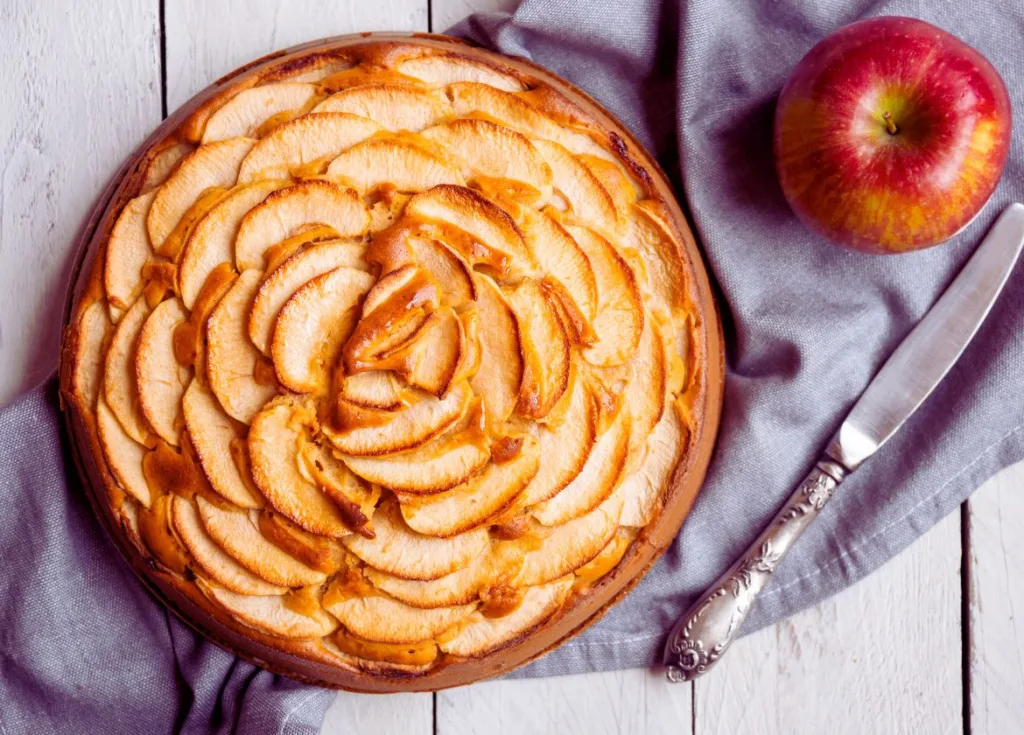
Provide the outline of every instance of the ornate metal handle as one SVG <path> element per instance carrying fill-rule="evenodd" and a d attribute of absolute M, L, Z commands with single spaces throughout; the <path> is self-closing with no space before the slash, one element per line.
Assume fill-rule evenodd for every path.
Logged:
<path fill-rule="evenodd" d="M 701 597 L 675 625 L 667 642 L 664 657 L 668 680 L 675 682 L 690 681 L 710 669 L 724 653 L 741 627 L 757 595 L 765 586 L 786 553 L 825 506 L 847 473 L 845 468 L 826 456 L 819 460 L 806 478 L 797 488 L 774 519 L 734 565 Z"/>

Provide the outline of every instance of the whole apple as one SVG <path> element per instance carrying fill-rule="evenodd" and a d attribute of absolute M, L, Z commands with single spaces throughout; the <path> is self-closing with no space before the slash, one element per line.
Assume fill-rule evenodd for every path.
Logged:
<path fill-rule="evenodd" d="M 775 116 L 774 147 L 776 166 L 782 189 L 793 210 L 804 223 L 835 242 L 868 252 L 893 253 L 926 248 L 947 240 L 971 221 L 994 191 L 1004 167 L 1011 136 L 1011 109 L 1006 87 L 995 68 L 973 48 L 943 30 L 915 18 L 883 17 L 852 23 L 820 41 L 798 64 L 780 94 Z"/>

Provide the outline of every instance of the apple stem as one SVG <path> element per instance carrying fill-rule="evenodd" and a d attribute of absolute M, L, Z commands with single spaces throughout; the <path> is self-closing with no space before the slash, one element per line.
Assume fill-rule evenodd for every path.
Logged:
<path fill-rule="evenodd" d="M 896 135 L 898 132 L 898 128 L 893 120 L 890 112 L 885 111 L 882 116 L 886 124 L 887 130 L 890 135 Z"/>

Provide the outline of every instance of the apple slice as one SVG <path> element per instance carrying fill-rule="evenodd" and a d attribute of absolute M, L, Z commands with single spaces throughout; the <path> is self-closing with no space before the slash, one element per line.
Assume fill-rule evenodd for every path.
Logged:
<path fill-rule="evenodd" d="M 372 138 L 352 147 L 334 159 L 327 168 L 327 176 L 339 178 L 362 193 L 368 193 L 384 183 L 394 187 L 400 192 L 418 192 L 443 184 L 463 184 L 462 173 L 444 158 L 433 153 L 426 147 L 406 140 L 395 138 Z"/>
<path fill-rule="evenodd" d="M 342 266 L 365 270 L 369 269 L 364 259 L 365 247 L 360 243 L 331 240 L 314 244 L 292 256 L 270 274 L 259 288 L 249 315 L 248 332 L 253 343 L 266 355 L 269 351 L 275 325 L 280 310 L 301 286 L 315 277 Z"/>
<path fill-rule="evenodd" d="M 484 399 L 487 414 L 492 421 L 501 422 L 507 420 L 518 402 L 524 368 L 520 330 L 515 314 L 497 285 L 487 276 L 477 273 L 476 278 L 478 298 L 478 335 L 481 352 L 479 368 L 470 381 L 474 391 Z"/>
<path fill-rule="evenodd" d="M 532 509 L 532 515 L 543 524 L 549 526 L 562 525 L 591 511 L 607 499 L 619 484 L 625 468 L 630 437 L 631 421 L 628 407 L 623 406 L 615 420 L 606 432 L 601 436 L 580 473 L 567 485 L 550 499 L 539 504 Z"/>
<path fill-rule="evenodd" d="M 105 459 L 118 485 L 145 507 L 149 508 L 152 503 L 152 493 L 142 469 L 142 461 L 147 451 L 146 447 L 133 440 L 126 432 L 109 408 L 104 400 L 99 399 L 96 406 L 96 415 L 99 439 Z"/>
<path fill-rule="evenodd" d="M 238 183 L 247 183 L 261 179 L 288 179 L 295 170 L 302 169 L 312 175 L 317 174 L 324 164 L 345 150 L 379 132 L 382 128 L 372 120 L 345 113 L 327 112 L 306 114 L 276 128 L 260 140 L 241 164 L 238 174 Z"/>
<path fill-rule="evenodd" d="M 548 414 L 563 395 L 568 385 L 569 375 L 570 345 L 553 302 L 555 297 L 536 280 L 526 279 L 509 294 L 509 301 L 516 315 L 520 330 L 524 367 L 521 390 L 516 409 L 518 414 L 534 419 L 542 419 Z"/>
<path fill-rule="evenodd" d="M 369 522 L 380 496 L 380 488 L 369 487 L 354 474 L 349 469 L 332 451 L 317 444 L 306 434 L 301 434 L 299 440 L 299 472 L 309 482 L 321 490 L 340 509 L 347 524 L 355 532 L 368 537 L 373 537 L 373 526 Z"/>
<path fill-rule="evenodd" d="M 299 229 L 314 224 L 324 224 L 334 229 L 338 237 L 354 237 L 365 233 L 369 223 L 369 216 L 363 203 L 354 192 L 344 189 L 329 181 L 311 180 L 278 190 L 245 215 L 240 224 L 235 242 L 235 260 L 239 269 L 266 268 L 266 253 L 271 246 L 295 234 Z"/>
<path fill-rule="evenodd" d="M 318 104 L 312 112 L 345 112 L 374 120 L 388 130 L 417 132 L 453 114 L 451 106 L 444 97 L 424 88 L 390 83 L 371 83 L 348 88 L 332 95 Z"/>
<path fill-rule="evenodd" d="M 558 423 L 546 423 L 537 425 L 536 432 L 543 461 L 537 475 L 530 484 L 519 502 L 523 506 L 530 506 L 549 499 L 557 494 L 578 476 L 587 462 L 596 441 L 598 418 L 598 406 L 593 394 L 582 377 L 574 371 L 569 388 L 563 398 L 567 403 Z"/>
<path fill-rule="evenodd" d="M 264 358 L 249 339 L 247 331 L 247 314 L 262 276 L 258 270 L 247 270 L 241 274 L 213 311 L 207 323 L 207 376 L 210 387 L 227 414 L 238 421 L 249 424 L 261 407 L 277 394 L 276 386 L 257 379 L 258 366 Z"/>
<path fill-rule="evenodd" d="M 653 318 L 646 318 L 640 340 L 635 354 L 629 364 L 629 382 L 623 395 L 623 405 L 628 407 L 632 418 L 632 424 L 625 473 L 632 474 L 644 459 L 644 445 L 661 418 L 665 403 L 666 385 L 666 357 L 660 332 Z"/>
<path fill-rule="evenodd" d="M 140 193 L 144 194 L 149 192 L 161 185 L 176 171 L 181 162 L 187 155 L 195 150 L 194 146 L 186 142 L 172 143 L 156 152 L 147 163 Z"/>
<path fill-rule="evenodd" d="M 257 141 L 247 138 L 234 138 L 203 146 L 186 156 L 176 170 L 158 190 L 149 208 L 146 224 L 152 248 L 157 252 L 185 214 L 196 202 L 204 191 L 213 187 L 230 188 L 236 183 L 242 159 L 246 157 Z"/>
<path fill-rule="evenodd" d="M 258 527 L 265 538 L 307 566 L 330 575 L 338 571 L 343 566 L 345 553 L 344 548 L 338 540 L 310 533 L 304 530 L 278 513 L 265 509 L 259 514 Z"/>
<path fill-rule="evenodd" d="M 518 454 L 508 460 L 500 456 L 503 450 L 492 448 L 492 455 L 506 461 L 493 461 L 483 470 L 460 485 L 437 495 L 413 498 L 403 495 L 402 514 L 410 528 L 420 533 L 440 537 L 450 537 L 481 525 L 511 505 L 519 497 L 536 474 L 540 464 L 540 445 L 534 437 L 528 435 L 516 438 L 506 437 L 498 440 L 499 443 L 520 443 Z"/>
<path fill-rule="evenodd" d="M 404 388 L 401 382 L 391 373 L 387 371 L 367 371 L 342 378 L 338 394 L 340 398 L 347 402 L 361 407 L 384 410 L 395 410 L 403 406 Z"/>
<path fill-rule="evenodd" d="M 573 218 L 578 224 L 602 231 L 612 237 L 618 237 L 623 230 L 624 222 L 620 220 L 613 198 L 589 168 L 580 162 L 567 150 L 561 145 L 548 141 L 534 141 L 535 148 L 539 151 L 551 168 L 553 176 L 553 185 L 565 198 L 571 207 Z"/>
<path fill-rule="evenodd" d="M 171 522 L 173 528 L 203 572 L 225 588 L 237 593 L 247 595 L 282 595 L 288 591 L 287 587 L 272 585 L 254 574 L 239 564 L 213 541 L 204 529 L 196 509 L 188 499 L 180 496 L 173 496 L 171 503 Z"/>
<path fill-rule="evenodd" d="M 450 247 L 440 241 L 413 235 L 408 228 L 397 227 L 373 240 L 367 252 L 367 261 L 381 265 L 381 273 L 389 275 L 408 266 L 415 266 L 429 275 L 437 285 L 441 305 L 460 306 L 475 298 L 475 291 L 469 267 Z"/>
<path fill-rule="evenodd" d="M 339 411 L 344 413 L 341 430 L 333 430 L 324 426 L 323 432 L 334 446 L 344 454 L 362 456 L 376 456 L 398 452 L 420 446 L 443 432 L 462 417 L 469 407 L 472 392 L 464 382 L 455 386 L 442 400 L 428 395 L 422 395 L 418 400 L 403 408 L 373 416 L 375 420 L 371 423 L 365 420 L 362 415 L 374 410 L 339 405 Z"/>
<path fill-rule="evenodd" d="M 623 506 L 624 496 L 620 489 L 614 492 L 602 503 L 590 512 L 555 528 L 526 554 L 520 582 L 526 585 L 539 585 L 569 574 L 588 562 L 600 553 L 616 533 Z"/>
<path fill-rule="evenodd" d="M 222 263 L 234 263 L 234 245 L 239 226 L 245 214 L 281 186 L 280 182 L 270 181 L 237 188 L 211 209 L 196 225 L 184 245 L 179 263 L 178 282 L 183 302 L 189 309 L 193 309 L 197 298 L 210 274 Z"/>
<path fill-rule="evenodd" d="M 552 174 L 550 167 L 525 136 L 508 128 L 483 119 L 463 118 L 440 124 L 422 131 L 423 137 L 438 144 L 451 154 L 464 161 L 466 166 L 475 173 L 491 178 L 508 179 L 536 190 L 541 198 L 548 196 L 551 190 Z"/>
<path fill-rule="evenodd" d="M 667 224 L 671 217 L 658 202 L 646 200 L 630 208 L 629 225 L 622 241 L 623 246 L 637 252 L 641 260 L 646 278 L 645 295 L 661 310 L 667 314 L 686 309 L 688 274 L 681 256 L 681 249 Z"/>
<path fill-rule="evenodd" d="M 323 572 L 310 568 L 282 550 L 263 536 L 259 530 L 256 511 L 227 510 L 197 494 L 195 499 L 203 526 L 214 542 L 244 567 L 269 583 L 284 587 L 295 587 L 322 583 L 327 577 Z"/>
<path fill-rule="evenodd" d="M 324 490 L 308 477 L 309 472 L 300 453 L 308 436 L 316 427 L 315 407 L 294 397 L 283 397 L 268 405 L 254 419 L 249 433 L 248 440 L 253 479 L 272 507 L 284 516 L 309 532 L 334 538 L 345 536 L 365 523 L 358 523 L 359 518 L 352 518 L 351 507 L 341 507 L 327 497 Z"/>
<path fill-rule="evenodd" d="M 207 581 L 197 576 L 196 583 L 205 595 L 220 606 L 238 620 L 252 628 L 267 634 L 288 639 L 318 639 L 331 633 L 337 628 L 337 621 L 322 610 L 316 609 L 309 615 L 297 611 L 286 604 L 284 596 L 276 595 L 268 596 L 242 595 Z"/>
<path fill-rule="evenodd" d="M 496 66 L 475 61 L 461 55 L 439 53 L 407 59 L 399 63 L 397 69 L 400 73 L 410 76 L 435 86 L 442 86 L 457 82 L 477 82 L 511 92 L 519 92 L 526 88 L 511 70 L 503 71 Z"/>
<path fill-rule="evenodd" d="M 252 492 L 233 458 L 231 444 L 243 434 L 223 411 L 215 396 L 198 379 L 193 379 L 183 397 L 182 406 L 186 427 L 202 469 L 212 488 L 230 502 L 242 508 L 258 508 L 264 505 L 263 499 Z"/>
<path fill-rule="evenodd" d="M 104 265 L 104 285 L 108 300 L 114 307 L 127 310 L 141 294 L 144 284 L 142 273 L 143 266 L 154 256 L 146 226 L 146 216 L 155 196 L 154 191 L 136 197 L 127 203 L 117 219 L 109 237 Z"/>
<path fill-rule="evenodd" d="M 308 83 L 283 82 L 274 84 L 268 84 L 241 91 L 208 118 L 202 137 L 203 144 L 240 136 L 255 137 L 260 128 L 272 118 L 288 112 L 300 110 L 312 101 L 317 93 L 317 85 Z"/>
<path fill-rule="evenodd" d="M 313 278 L 295 292 L 280 311 L 274 328 L 271 350 L 277 375 L 282 384 L 296 392 L 308 393 L 325 390 L 329 384 L 328 373 L 343 342 L 348 338 L 357 318 L 359 302 L 374 283 L 374 277 L 362 271 L 343 266 Z"/>
<path fill-rule="evenodd" d="M 631 206 L 638 200 L 638 191 L 632 180 L 619 163 L 606 158 L 589 155 L 579 155 L 578 160 L 590 170 L 611 197 L 619 217 L 623 220 L 628 217 Z"/>
<path fill-rule="evenodd" d="M 593 365 L 604 367 L 620 365 L 626 362 L 635 352 L 643 331 L 644 315 L 643 303 L 634 273 L 624 259 L 608 241 L 587 228 L 569 227 L 569 231 L 589 259 L 595 275 L 598 294 L 598 306 L 593 325 L 598 341 L 583 352 L 584 358 Z"/>
<path fill-rule="evenodd" d="M 104 370 L 104 345 L 111 330 L 111 323 L 107 305 L 100 299 L 93 302 L 80 311 L 77 322 L 77 331 L 72 331 L 71 346 L 70 386 L 72 395 L 83 411 L 93 411 L 101 393 Z"/>
<path fill-rule="evenodd" d="M 189 370 L 178 363 L 174 347 L 174 334 L 177 327 L 187 321 L 188 315 L 179 298 L 162 301 L 147 318 L 140 332 L 135 360 L 135 369 L 139 403 L 143 415 L 158 436 L 174 446 L 180 445 L 181 423 L 181 400 L 191 376 Z"/>
<path fill-rule="evenodd" d="M 396 503 L 386 502 L 377 508 L 372 520 L 376 536 L 373 540 L 352 534 L 341 540 L 348 550 L 374 568 L 403 579 L 424 580 L 438 579 L 466 566 L 487 551 L 491 543 L 487 528 L 481 528 L 449 538 L 442 539 L 419 534 L 409 528 L 403 520 Z"/>
<path fill-rule="evenodd" d="M 426 609 L 416 608 L 382 595 L 360 597 L 341 594 L 333 595 L 329 588 L 324 597 L 324 608 L 344 626 L 346 630 L 363 639 L 388 643 L 415 643 L 436 637 L 468 616 L 475 608 L 471 605 Z"/>
<path fill-rule="evenodd" d="M 145 444 L 150 431 L 138 407 L 138 390 L 135 369 L 136 347 L 143 327 L 151 312 L 145 298 L 139 298 L 119 321 L 109 346 L 104 365 L 104 395 L 108 406 L 122 426 L 129 437 L 141 444 Z"/>
<path fill-rule="evenodd" d="M 453 656 L 466 657 L 478 657 L 520 639 L 557 612 L 566 600 L 572 588 L 572 579 L 568 577 L 550 583 L 531 587 L 527 590 L 519 607 L 511 613 L 502 617 L 490 618 L 477 611 L 469 617 L 456 636 L 440 643 L 441 650 Z"/>
<path fill-rule="evenodd" d="M 620 489 L 624 496 L 624 506 L 620 522 L 624 526 L 645 527 L 653 517 L 663 493 L 667 487 L 681 457 L 686 435 L 676 402 L 669 402 L 662 414 L 661 419 L 647 438 L 644 458 L 639 468 L 624 480 Z"/>

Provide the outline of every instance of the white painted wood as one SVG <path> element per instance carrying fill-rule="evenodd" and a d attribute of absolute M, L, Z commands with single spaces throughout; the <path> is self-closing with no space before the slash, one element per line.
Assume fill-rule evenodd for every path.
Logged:
<path fill-rule="evenodd" d="M 971 546 L 970 571 L 970 621 L 973 644 L 969 662 L 972 735 L 1000 735 L 1024 730 L 1024 580 L 1024 462 L 1006 469 L 985 483 L 968 502 Z"/>
<path fill-rule="evenodd" d="M 72 241 L 89 209 L 119 165 L 161 119 L 158 2 L 67 3 L 56 0 L 2 0 L 0 8 L 0 182 L 0 405 L 55 371 L 66 282 L 69 276 Z"/>
<path fill-rule="evenodd" d="M 368 695 L 339 692 L 327 713 L 321 729 L 322 735 L 421 735 L 430 735 L 433 731 L 433 703 L 431 694 Z"/>
<path fill-rule="evenodd" d="M 961 630 L 960 625 L 960 540 L 959 513 L 953 513 L 877 573 L 812 609 L 738 642 L 715 670 L 695 683 L 696 735 L 846 735 L 952 734 L 962 732 Z"/>
<path fill-rule="evenodd" d="M 519 0 L 432 0 L 432 28 L 434 32 L 441 33 L 468 15 L 477 12 L 488 12 L 500 10 L 512 11 L 519 5 Z"/>
<path fill-rule="evenodd" d="M 537 733 L 557 733 L 561 735 L 681 735 L 692 732 L 691 687 L 670 685 L 661 675 L 639 669 L 530 680 L 507 680 L 485 683 L 437 693 L 437 735 L 533 735 Z"/>
<path fill-rule="evenodd" d="M 214 80 L 248 62 L 273 51 L 300 43 L 335 35 L 377 30 L 427 31 L 427 0 L 226 0 L 215 2 L 204 0 L 167 0 L 165 13 L 167 57 L 168 108 L 172 111 Z"/>

